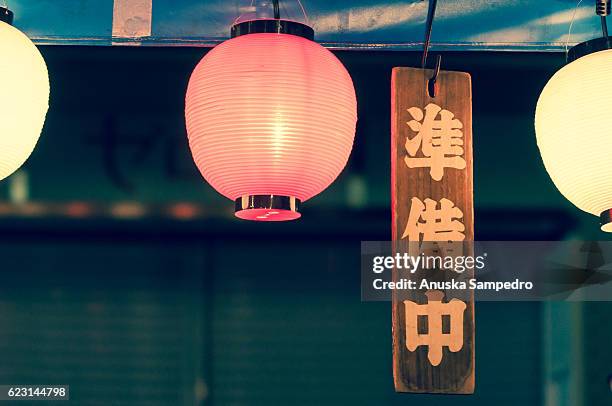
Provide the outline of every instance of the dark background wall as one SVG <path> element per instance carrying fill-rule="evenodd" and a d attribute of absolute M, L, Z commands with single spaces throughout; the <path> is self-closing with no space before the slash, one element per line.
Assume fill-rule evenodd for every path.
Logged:
<path fill-rule="evenodd" d="M 580 307 L 581 323 L 564 317 L 547 331 L 545 303 L 477 303 L 477 393 L 473 396 L 413 396 L 393 393 L 391 373 L 390 304 L 360 302 L 359 241 L 389 239 L 389 131 L 390 69 L 394 66 L 418 66 L 419 53 L 338 52 L 352 74 L 357 90 L 360 116 L 355 146 L 347 169 L 330 189 L 305 204 L 303 220 L 291 224 L 249 224 L 231 218 L 231 204 L 204 183 L 190 159 L 182 118 L 183 98 L 189 73 L 206 50 L 191 48 L 172 49 L 43 47 L 52 79 L 52 105 L 41 141 L 21 174 L 0 183 L 0 256 L 2 260 L 0 292 L 0 383 L 69 383 L 74 404 L 99 405 L 271 405 L 398 405 L 410 402 L 425 405 L 543 405 L 551 377 L 546 368 L 545 346 L 551 335 L 582 333 L 583 341 L 573 347 L 563 344 L 553 348 L 562 362 L 578 354 L 585 384 L 578 388 L 586 406 L 609 405 L 610 399 L 606 378 L 611 369 L 609 305 L 605 303 Z M 445 53 L 442 67 L 473 73 L 476 236 L 483 240 L 552 240 L 572 237 L 608 239 L 597 231 L 596 218 L 580 213 L 559 195 L 545 173 L 537 151 L 532 126 L 536 97 L 549 76 L 564 63 L 562 54 Z"/>
<path fill-rule="evenodd" d="M 53 242 L 3 243 L 4 268 L 0 293 L 0 353 L 5 361 L 0 368 L 1 382 L 70 383 L 72 400 L 77 404 L 192 405 L 198 397 L 218 405 L 338 405 L 403 404 L 411 398 L 393 393 L 391 374 L 390 304 L 360 302 L 358 241 L 271 240 L 265 245 L 242 239 L 211 242 L 127 241 L 80 241 L 65 239 Z M 415 400 L 428 405 L 541 404 L 540 304 L 479 303 L 478 308 L 477 392 L 476 396 L 448 397 L 419 396 Z"/>

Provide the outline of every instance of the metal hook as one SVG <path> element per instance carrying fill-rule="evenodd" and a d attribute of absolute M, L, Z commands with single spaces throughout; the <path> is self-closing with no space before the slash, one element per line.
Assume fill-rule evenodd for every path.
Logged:
<path fill-rule="evenodd" d="M 425 36 L 424 43 L 422 58 L 421 63 L 423 70 L 426 66 L 428 53 L 430 43 L 433 21 L 435 16 L 435 12 L 437 3 L 437 0 L 429 0 L 428 8 L 428 12 L 426 22 Z"/>
<path fill-rule="evenodd" d="M 427 58 L 430 44 L 433 22 L 437 4 L 437 0 L 429 0 L 424 43 L 423 53 L 421 63 L 423 69 L 427 68 Z M 428 93 L 431 98 L 435 97 L 437 92 L 436 86 L 441 64 L 441 55 L 437 54 L 437 58 L 433 76 L 428 81 Z"/>

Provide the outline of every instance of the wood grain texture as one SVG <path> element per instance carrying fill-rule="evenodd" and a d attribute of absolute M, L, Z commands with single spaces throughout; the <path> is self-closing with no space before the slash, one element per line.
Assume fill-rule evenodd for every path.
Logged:
<path fill-rule="evenodd" d="M 439 200 L 444 198 L 452 201 L 463 213 L 463 218 L 465 241 L 474 241 L 473 216 L 472 121 L 471 79 L 468 73 L 440 71 L 438 92 L 435 98 L 430 98 L 427 92 L 427 81 L 433 71 L 411 68 L 394 68 L 392 74 L 392 136 L 391 140 L 392 182 L 392 241 L 401 239 L 407 224 L 412 198 Z M 469 394 L 474 392 L 475 376 L 474 301 L 473 292 L 465 298 L 466 306 L 463 323 L 463 347 L 457 352 L 451 352 L 448 347 L 443 348 L 443 356 L 440 364 L 434 367 L 428 359 L 428 349 L 425 345 L 409 351 L 406 344 L 406 318 L 404 301 L 406 294 L 401 298 L 394 294 L 392 306 L 393 362 L 394 382 L 396 391 L 400 392 Z M 466 165 L 463 169 L 445 168 L 442 180 L 433 180 L 430 168 L 422 167 L 409 168 L 404 160 L 407 155 L 406 139 L 415 137 L 415 132 L 406 124 L 414 118 L 407 110 L 415 106 L 423 109 L 430 103 L 434 103 L 444 109 L 451 111 L 463 124 L 463 156 Z M 419 304 L 428 303 L 423 291 L 411 291 L 407 293 L 409 300 Z M 452 279 L 451 273 L 444 271 L 442 279 Z M 473 255 L 473 253 L 464 251 L 462 255 Z M 445 297 L 444 302 L 450 301 L 453 297 Z M 465 277 L 471 277 L 473 273 L 466 273 Z M 467 243 L 467 250 L 472 251 Z"/>

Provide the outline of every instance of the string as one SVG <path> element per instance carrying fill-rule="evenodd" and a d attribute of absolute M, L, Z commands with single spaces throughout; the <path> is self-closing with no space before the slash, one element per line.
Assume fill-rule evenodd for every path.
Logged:
<path fill-rule="evenodd" d="M 565 45 L 565 51 L 566 61 L 567 59 L 569 50 L 568 49 L 569 44 L 571 36 L 572 27 L 574 22 L 578 7 L 579 7 L 583 0 L 579 0 L 576 5 L 573 13 L 572 18 L 570 23 L 567 37 Z"/>
<path fill-rule="evenodd" d="M 298 3 L 305 18 L 305 21 L 307 25 L 311 25 L 310 24 L 309 18 L 301 1 L 299 0 L 297 0 Z"/>
<path fill-rule="evenodd" d="M 244 14 L 245 13 L 240 13 L 236 19 L 234 21 L 232 25 L 234 25 L 241 19 Z M 252 9 L 254 4 L 255 0 L 251 0 L 249 7 L 249 9 Z"/>
<path fill-rule="evenodd" d="M 305 23 L 310 26 L 310 20 L 305 8 L 300 0 L 297 0 L 297 2 L 305 19 Z M 232 25 L 236 24 L 242 17 L 245 13 L 242 13 L 234 20 Z M 251 0 L 249 7 L 251 10 L 254 6 L 254 4 L 255 0 Z M 4 0 L 5 4 L 8 0 Z"/>

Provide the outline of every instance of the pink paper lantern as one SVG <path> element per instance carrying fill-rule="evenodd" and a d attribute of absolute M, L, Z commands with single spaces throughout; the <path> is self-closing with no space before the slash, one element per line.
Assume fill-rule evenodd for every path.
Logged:
<path fill-rule="evenodd" d="M 352 148 L 357 117 L 355 92 L 350 75 L 342 64 L 331 52 L 308 38 L 313 30 L 302 24 L 284 21 L 260 20 L 234 26 L 232 32 L 235 37 L 215 47 L 199 62 L 190 79 L 186 99 L 186 123 L 190 147 L 195 161 L 204 178 L 221 194 L 235 201 L 236 216 L 243 219 L 263 221 L 279 221 L 300 218 L 299 204 L 322 192 L 333 182 L 345 166 Z M 265 25 L 276 25 L 275 32 L 260 32 Z"/>

